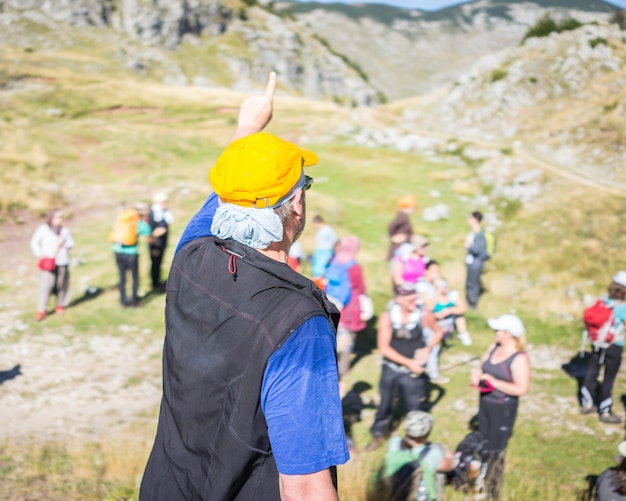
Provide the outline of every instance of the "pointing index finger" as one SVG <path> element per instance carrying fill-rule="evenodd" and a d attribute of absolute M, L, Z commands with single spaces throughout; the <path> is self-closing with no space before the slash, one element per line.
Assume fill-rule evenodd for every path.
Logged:
<path fill-rule="evenodd" d="M 272 71 L 270 73 L 265 95 L 268 99 L 273 100 L 274 95 L 276 87 L 277 77 L 277 76 L 276 72 Z"/>

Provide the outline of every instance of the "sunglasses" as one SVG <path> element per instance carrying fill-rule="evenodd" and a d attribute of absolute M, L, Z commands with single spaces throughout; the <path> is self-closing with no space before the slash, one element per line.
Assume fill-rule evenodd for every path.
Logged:
<path fill-rule="evenodd" d="M 307 190 L 310 188 L 314 181 L 312 177 L 304 175 L 300 179 L 298 183 L 290 190 L 288 194 L 283 197 L 277 202 L 274 205 L 270 206 L 267 203 L 267 198 L 259 199 L 254 202 L 254 208 L 274 208 L 279 207 L 289 201 L 300 189 Z M 264 205 L 259 205 L 260 201 L 264 202 Z"/>

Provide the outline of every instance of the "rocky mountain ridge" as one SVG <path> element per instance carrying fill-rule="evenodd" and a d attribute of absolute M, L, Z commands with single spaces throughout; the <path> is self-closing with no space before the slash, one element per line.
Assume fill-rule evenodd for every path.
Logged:
<path fill-rule="evenodd" d="M 84 34 L 82 42 L 96 31 L 108 30 L 116 35 L 117 53 L 122 65 L 143 75 L 162 79 L 165 83 L 235 87 L 244 90 L 263 82 L 270 69 L 278 70 L 285 89 L 312 99 L 330 99 L 342 104 L 369 105 L 425 93 L 458 78 L 478 57 L 518 44 L 527 28 L 548 12 L 555 17 L 574 17 L 583 22 L 606 19 L 614 9 L 604 2 L 549 0 L 520 1 L 502 0 L 478 0 L 432 13 L 386 6 L 302 3 L 259 3 L 255 0 L 95 0 L 0 0 L 0 21 L 4 43 L 36 49 L 50 47 L 52 32 L 67 31 L 62 27 L 71 26 Z M 191 52 L 195 52 L 195 61 L 181 61 Z M 86 44 L 101 45 L 102 39 L 96 37 Z M 36 35 L 46 30 L 46 41 Z M 69 32 L 63 37 L 68 44 Z"/>
<path fill-rule="evenodd" d="M 529 28 L 547 14 L 557 20 L 572 18 L 584 23 L 608 19 L 615 9 L 605 2 L 595 2 L 552 0 L 518 1 L 504 0 L 477 0 L 434 12 L 425 12 L 376 6 L 332 4 L 328 5 L 312 2 L 283 4 L 282 8 L 296 16 L 302 26 L 310 26 L 334 47 L 340 47 L 343 54 L 360 66 L 373 84 L 392 100 L 423 94 L 452 81 L 467 71 L 476 60 L 485 55 L 518 45 Z"/>
<path fill-rule="evenodd" d="M 270 70 L 280 72 L 282 89 L 314 99 L 330 99 L 342 104 L 357 105 L 374 105 L 380 102 L 382 96 L 345 57 L 328 46 L 325 41 L 309 29 L 295 26 L 294 21 L 253 3 L 247 5 L 236 0 L 229 3 L 217 0 L 158 0 L 151 4 L 138 0 L 79 0 L 0 0 L 0 22 L 4 44 L 24 47 L 29 50 L 51 50 L 84 45 L 85 52 L 110 47 L 122 66 L 148 77 L 159 78 L 165 83 L 179 85 L 221 86 L 246 90 L 265 80 Z"/>

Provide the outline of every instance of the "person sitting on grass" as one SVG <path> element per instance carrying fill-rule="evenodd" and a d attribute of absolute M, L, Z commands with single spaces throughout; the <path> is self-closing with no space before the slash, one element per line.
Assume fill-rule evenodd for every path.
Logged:
<path fill-rule="evenodd" d="M 618 447 L 619 456 L 617 456 L 619 463 L 618 465 L 607 469 L 602 472 L 598 478 L 596 488 L 595 501 L 626 501 L 626 441 L 622 441 Z"/>
<path fill-rule="evenodd" d="M 449 289 L 447 281 L 440 277 L 434 280 L 435 292 L 435 303 L 433 309 L 433 313 L 443 333 L 443 337 L 444 341 L 448 340 L 456 330 L 458 339 L 463 345 L 468 346 L 472 344 L 471 336 L 467 328 L 466 318 L 463 316 L 468 307 L 458 291 Z"/>
<path fill-rule="evenodd" d="M 405 437 L 393 436 L 389 441 L 381 474 L 385 492 L 380 499 L 405 500 L 432 500 L 441 499 L 441 494 L 438 490 L 436 478 L 437 473 L 443 473 L 451 471 L 454 466 L 454 455 L 446 445 L 434 442 L 428 440 L 434 421 L 433 415 L 422 411 L 412 411 L 407 414 L 405 421 Z"/>

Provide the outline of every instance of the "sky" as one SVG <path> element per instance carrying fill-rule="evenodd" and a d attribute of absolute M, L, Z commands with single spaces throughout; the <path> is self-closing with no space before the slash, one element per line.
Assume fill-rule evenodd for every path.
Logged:
<path fill-rule="evenodd" d="M 370 3 L 384 3 L 402 7 L 433 11 L 456 4 L 465 3 L 463 0 L 316 0 L 314 1 L 327 2 L 334 2 L 339 1 L 345 3 L 361 3 L 365 2 Z M 622 8 L 626 9 L 626 0 L 609 0 L 609 3 Z"/>

